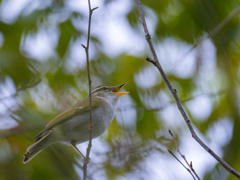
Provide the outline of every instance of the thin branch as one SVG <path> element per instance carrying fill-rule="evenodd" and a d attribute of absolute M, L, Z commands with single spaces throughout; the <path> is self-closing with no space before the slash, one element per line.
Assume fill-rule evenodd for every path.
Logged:
<path fill-rule="evenodd" d="M 168 149 L 168 151 L 180 164 L 190 173 L 194 180 L 196 180 L 190 169 L 189 169 L 176 157 L 172 151 Z"/>
<path fill-rule="evenodd" d="M 0 102 L 1 101 L 12 98 L 17 96 L 19 92 L 36 86 L 43 80 L 39 79 L 38 81 L 33 84 L 29 85 L 25 87 L 22 87 L 16 90 L 16 93 L 15 93 L 11 95 L 6 97 L 0 98 Z"/>
<path fill-rule="evenodd" d="M 193 138 L 208 152 L 221 164 L 224 168 L 235 176 L 239 178 L 240 178 L 240 173 L 238 172 L 229 165 L 222 159 L 217 155 L 199 138 L 195 132 L 189 117 L 188 116 L 177 94 L 177 90 L 173 88 L 170 82 L 160 64 L 157 56 L 152 42 L 151 37 L 148 31 L 147 26 L 143 12 L 142 7 L 140 0 L 136 0 L 139 10 L 142 24 L 145 32 L 145 36 L 151 50 L 152 54 L 154 58 L 154 64 L 158 69 L 163 78 L 172 94 L 177 104 L 178 108 L 182 115 L 190 131 Z"/>
<path fill-rule="evenodd" d="M 192 162 L 190 162 L 190 165 L 188 162 L 185 156 L 180 152 L 179 147 L 177 141 L 174 136 L 170 129 L 169 128 L 169 133 L 174 141 L 178 152 L 184 160 L 188 166 L 197 178 L 199 180 L 201 180 L 195 171 L 192 166 Z"/>
<path fill-rule="evenodd" d="M 230 20 L 238 14 L 240 13 L 240 6 L 238 7 L 228 14 L 215 28 L 211 31 L 207 37 L 207 38 L 211 38 L 217 34 Z"/>
<path fill-rule="evenodd" d="M 117 111 L 126 111 L 130 110 L 135 109 L 138 111 L 161 111 L 165 109 L 169 106 L 175 104 L 176 102 L 177 101 L 173 100 L 169 102 L 168 102 L 160 107 L 154 108 L 150 108 L 138 106 L 132 105 L 125 106 L 121 108 L 118 108 Z M 192 96 L 189 97 L 182 100 L 180 101 L 183 103 L 193 100 L 201 96 L 208 96 L 214 98 L 216 96 L 218 96 L 224 93 L 226 91 L 222 90 L 216 93 L 203 93 Z"/>
<path fill-rule="evenodd" d="M 87 42 L 87 46 L 82 45 L 85 50 L 86 53 L 87 67 L 88 82 L 89 86 L 89 109 L 90 107 L 89 116 L 89 142 L 88 147 L 86 151 L 86 159 L 84 160 L 83 171 L 83 179 L 86 180 L 87 178 L 87 165 L 89 162 L 89 158 L 92 145 L 92 114 L 91 93 L 91 84 L 92 82 L 90 77 L 89 62 L 89 47 L 90 35 L 91 23 L 91 19 L 93 11 L 97 9 L 98 7 L 91 9 L 91 5 L 90 0 L 88 0 L 89 12 L 88 30 Z"/>
<path fill-rule="evenodd" d="M 228 14 L 214 29 L 208 33 L 208 35 L 203 38 L 199 41 L 194 44 L 187 52 L 182 55 L 180 59 L 177 60 L 177 63 L 176 61 L 174 67 L 170 72 L 170 74 L 173 74 L 177 66 L 183 61 L 184 61 L 183 58 L 194 49 L 205 40 L 213 37 L 227 24 L 230 20 L 238 14 L 240 13 L 240 6 L 239 6 Z"/>
<path fill-rule="evenodd" d="M 40 123 L 38 124 L 33 126 L 27 127 L 19 127 L 19 126 L 15 128 L 9 130 L 1 133 L 0 135 L 0 139 L 6 138 L 10 136 L 16 135 L 24 133 L 38 129 L 45 127 L 46 123 Z"/>
<path fill-rule="evenodd" d="M 193 167 L 192 162 L 191 160 L 190 163 L 190 168 L 197 178 L 200 180 L 199 176 L 198 176 Z"/>

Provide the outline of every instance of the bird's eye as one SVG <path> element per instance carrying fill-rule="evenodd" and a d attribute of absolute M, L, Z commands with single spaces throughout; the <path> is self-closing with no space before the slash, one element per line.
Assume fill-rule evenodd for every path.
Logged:
<path fill-rule="evenodd" d="M 104 87 L 101 89 L 105 90 L 108 88 Z"/>

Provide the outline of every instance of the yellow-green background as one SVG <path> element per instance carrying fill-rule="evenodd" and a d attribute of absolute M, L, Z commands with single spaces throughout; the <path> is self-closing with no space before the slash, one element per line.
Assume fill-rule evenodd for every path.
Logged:
<path fill-rule="evenodd" d="M 18 7 L 14 0 L 1 0 L 0 5 L 0 108 L 0 180 L 55 179 L 81 179 L 82 175 L 80 157 L 73 148 L 59 144 L 53 145 L 42 152 L 25 166 L 22 162 L 22 156 L 29 145 L 33 142 L 32 138 L 44 127 L 46 123 L 59 113 L 85 97 L 88 92 L 87 76 L 84 50 L 80 44 L 86 44 L 87 14 L 87 3 L 82 3 L 80 10 L 69 8 L 67 1 L 60 0 L 44 1 L 36 0 L 28 1 L 23 8 Z M 186 170 L 177 163 L 175 159 L 167 153 L 167 147 L 175 153 L 175 146 L 168 133 L 168 127 L 172 130 L 178 140 L 184 155 L 191 161 L 202 179 L 235 179 L 215 161 L 212 157 L 193 141 L 185 123 L 180 114 L 166 85 L 153 65 L 145 61 L 146 57 L 151 55 L 145 41 L 143 30 L 139 21 L 139 14 L 135 1 L 127 1 L 125 6 L 116 7 L 120 1 L 107 0 L 93 3 L 93 7 L 100 4 L 99 8 L 93 14 L 92 34 L 90 48 L 90 71 L 94 86 L 105 84 L 116 85 L 125 82 L 129 83 L 123 88 L 130 94 L 120 100 L 116 117 L 105 134 L 101 136 L 99 140 L 93 141 L 91 156 L 92 160 L 88 167 L 90 179 L 159 179 L 193 179 Z M 198 133 L 210 147 L 234 168 L 240 172 L 240 145 L 239 141 L 240 133 L 240 83 L 240 36 L 239 15 L 234 17 L 212 38 L 199 43 L 197 48 L 185 54 L 196 43 L 205 37 L 230 13 L 240 5 L 240 1 L 234 0 L 223 1 L 215 0 L 142 0 L 143 6 L 159 59 L 184 105 Z M 110 40 L 104 32 L 110 20 L 115 21 L 114 28 L 122 30 L 123 22 L 127 29 L 122 34 L 134 34 L 137 38 L 129 38 L 120 46 L 121 34 Z M 37 48 L 42 44 L 26 43 L 36 38 L 43 38 L 41 31 L 48 35 L 50 53 Z M 16 12 L 19 8 L 19 14 L 14 18 L 6 19 Z M 31 56 L 33 49 L 37 52 L 38 56 Z M 202 157 L 210 160 L 205 162 L 201 162 Z M 191 73 L 184 75 L 184 68 Z M 132 48 L 124 49 L 119 48 L 124 46 Z M 87 143 L 80 148 L 85 150 Z M 78 4 L 77 0 L 70 2 Z"/>

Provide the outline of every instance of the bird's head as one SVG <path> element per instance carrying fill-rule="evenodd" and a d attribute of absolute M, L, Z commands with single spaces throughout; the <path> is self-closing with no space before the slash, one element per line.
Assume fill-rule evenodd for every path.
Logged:
<path fill-rule="evenodd" d="M 128 83 L 123 83 L 123 84 L 115 86 L 105 85 L 101 85 L 94 88 L 91 93 L 92 93 L 92 96 L 95 96 L 103 98 L 111 97 L 115 99 L 116 99 L 121 96 L 130 93 L 128 92 L 118 92 L 123 86 L 127 84 Z"/>

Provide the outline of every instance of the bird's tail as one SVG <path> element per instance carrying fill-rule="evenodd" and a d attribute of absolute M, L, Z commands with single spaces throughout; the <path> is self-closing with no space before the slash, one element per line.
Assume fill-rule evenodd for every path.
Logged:
<path fill-rule="evenodd" d="M 28 162 L 39 153 L 44 149 L 47 147 L 52 144 L 49 140 L 49 135 L 53 132 L 50 130 L 45 133 L 44 134 L 41 138 L 34 142 L 34 144 L 30 145 L 27 149 L 27 150 L 23 156 L 24 157 L 23 162 L 25 165 Z"/>

